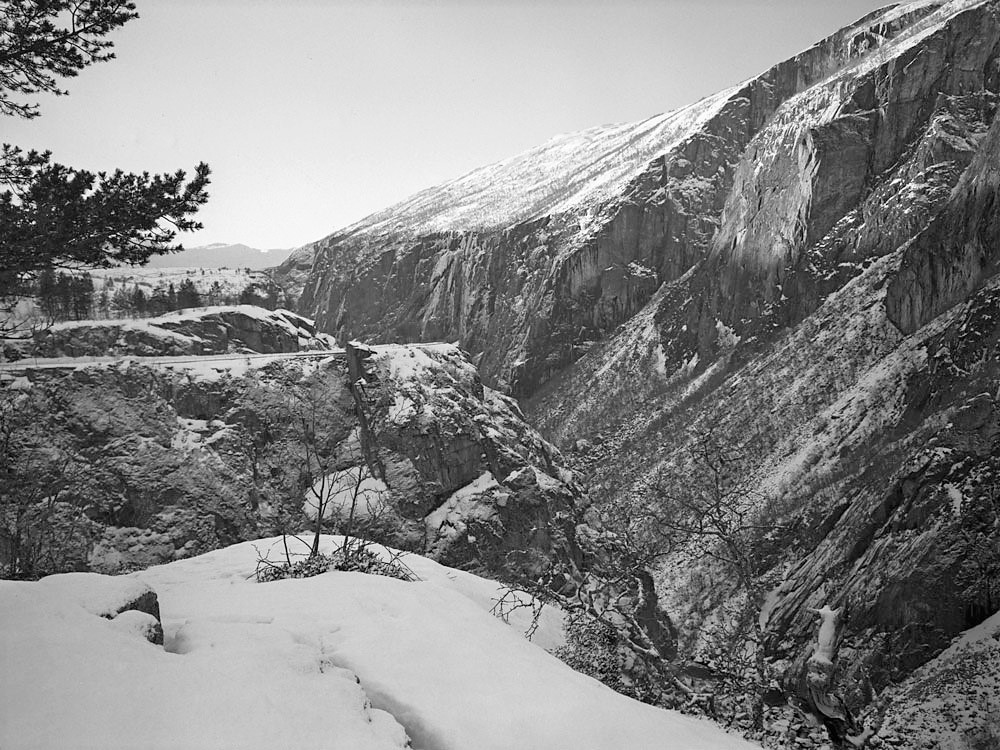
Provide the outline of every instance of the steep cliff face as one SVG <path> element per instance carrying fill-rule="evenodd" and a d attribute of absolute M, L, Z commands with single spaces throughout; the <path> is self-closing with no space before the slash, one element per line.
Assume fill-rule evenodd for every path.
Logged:
<path fill-rule="evenodd" d="M 191 357 L 167 364 L 70 360 L 64 369 L 26 369 L 26 374 L 0 381 L 0 426 L 9 441 L 3 447 L 5 485 L 0 495 L 0 566 L 31 564 L 13 572 L 30 575 L 81 569 L 115 572 L 185 557 L 269 531 L 309 528 L 320 498 L 330 525 L 409 550 L 418 550 L 463 567 L 490 568 L 507 577 L 540 575 L 556 559 L 571 570 L 583 561 L 574 537 L 586 508 L 583 495 L 555 449 L 526 424 L 515 402 L 485 387 L 474 368 L 453 345 L 375 349 L 354 378 L 363 378 L 361 412 L 356 406 L 344 353 L 319 351 L 308 357 L 223 361 Z"/>
<path fill-rule="evenodd" d="M 691 281 L 685 323 L 699 334 L 696 350 L 703 356 L 710 354 L 717 339 L 712 330 L 719 320 L 740 335 L 765 335 L 770 328 L 800 321 L 871 259 L 892 251 L 929 224 L 963 174 L 995 114 L 1000 77 L 997 66 L 1000 47 L 1000 24 L 995 3 L 951 3 L 911 26 L 896 41 L 861 59 L 854 66 L 788 100 L 750 143 L 736 167 L 736 175 L 709 258 Z"/>
<path fill-rule="evenodd" d="M 524 396 L 529 417 L 564 448 L 605 511 L 635 521 L 628 509 L 677 509 L 698 480 L 694 455 L 707 436 L 735 451 L 729 468 L 741 476 L 738 517 L 750 520 L 741 541 L 764 597 L 756 612 L 767 659 L 789 692 L 799 691 L 813 623 L 808 608 L 847 605 L 848 615 L 842 659 L 843 687 L 850 706 L 860 707 L 946 647 L 951 638 L 997 611 L 1000 598 L 996 574 L 1000 374 L 998 287 L 1000 147 L 1000 4 L 995 0 L 908 3 L 880 10 L 761 76 L 682 111 L 654 145 L 638 135 L 627 167 L 615 168 L 604 185 L 511 201 L 490 225 L 482 209 L 509 195 L 533 158 L 558 174 L 554 144 L 434 190 L 317 244 L 307 300 L 327 328 L 378 337 L 459 339 L 477 355 L 485 378 Z M 656 575 L 660 596 L 680 626 L 681 651 L 713 662 L 712 625 L 751 595 L 731 571 L 682 545 L 673 547 Z M 586 147 L 603 160 L 605 152 L 581 139 L 565 143 L 563 172 L 577 173 Z"/>
<path fill-rule="evenodd" d="M 997 239 L 1000 235 L 1000 207 L 997 196 L 1000 191 L 1000 130 L 995 123 L 955 190 L 950 202 L 950 209 L 941 216 L 907 248 L 902 260 L 900 270 L 889 287 L 887 299 L 887 311 L 890 318 L 904 332 L 911 333 L 966 297 L 986 280 L 996 274 L 998 258 Z"/>
<path fill-rule="evenodd" d="M 811 608 L 845 605 L 849 614 L 841 659 L 843 689 L 856 709 L 936 655 L 958 634 L 996 612 L 1000 605 L 994 567 L 1000 542 L 998 476 L 1000 472 L 1000 276 L 1000 203 L 1000 119 L 987 126 L 992 99 L 987 93 L 937 98 L 928 128 L 868 196 L 806 254 L 815 263 L 823 251 L 868 254 L 859 262 L 826 263 L 833 273 L 814 274 L 812 285 L 783 286 L 787 300 L 771 301 L 785 313 L 742 317 L 728 325 L 714 315 L 711 300 L 685 305 L 685 299 L 709 288 L 697 269 L 658 291 L 650 305 L 533 398 L 527 410 L 557 442 L 576 445 L 575 464 L 608 508 L 631 503 L 670 510 L 683 490 L 668 479 L 686 471 L 693 487 L 692 451 L 706 433 L 733 451 L 754 525 L 772 530 L 745 541 L 767 596 L 761 612 L 768 652 L 792 692 L 798 690 L 812 629 Z M 720 570 L 681 552 L 669 556 L 658 577 L 662 597 L 695 651 L 707 647 L 699 641 L 714 613 L 741 595 L 735 583 L 719 587 Z M 767 309 L 769 286 L 758 278 L 741 299 L 718 297 L 734 309 Z M 908 690 L 887 692 L 893 733 L 900 732 L 899 716 L 913 714 Z M 976 747 L 982 718 L 956 713 L 952 730 L 972 738 L 956 747 Z M 684 328 L 704 319 L 688 316 L 711 315 L 687 339 Z M 952 690 L 945 675 L 936 676 L 938 691 Z"/>
<path fill-rule="evenodd" d="M 476 356 L 486 380 L 520 394 L 529 393 L 642 308 L 662 283 L 676 280 L 695 264 L 711 257 L 714 271 L 728 269 L 711 305 L 697 320 L 720 311 L 729 319 L 750 305 L 741 291 L 748 283 L 767 279 L 772 299 L 786 267 L 851 209 L 929 119 L 938 92 L 975 93 L 992 84 L 995 42 L 981 6 L 962 22 L 959 3 L 916 2 L 873 14 L 752 80 L 683 109 L 633 125 L 608 127 L 557 138 L 534 150 L 427 191 L 312 245 L 313 267 L 300 304 L 326 331 L 387 341 L 455 339 Z"/>

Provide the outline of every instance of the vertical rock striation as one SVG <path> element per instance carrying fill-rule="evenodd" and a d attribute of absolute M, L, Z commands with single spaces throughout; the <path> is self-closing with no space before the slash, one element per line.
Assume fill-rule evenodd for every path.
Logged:
<path fill-rule="evenodd" d="M 529 394 L 646 305 L 656 290 L 701 263 L 702 271 L 692 279 L 700 304 L 684 316 L 699 348 L 711 347 L 715 318 L 733 322 L 771 312 L 788 277 L 800 275 L 799 262 L 869 194 L 881 175 L 926 131 L 942 95 L 962 96 L 996 89 L 996 21 L 990 4 L 918 2 L 875 12 L 752 80 L 683 109 L 633 125 L 601 128 L 555 139 L 536 149 L 429 190 L 303 249 L 294 264 L 311 254 L 314 262 L 300 304 L 327 332 L 387 341 L 456 340 L 477 356 L 486 381 L 521 395 Z M 993 117 L 991 100 L 980 117 Z"/>

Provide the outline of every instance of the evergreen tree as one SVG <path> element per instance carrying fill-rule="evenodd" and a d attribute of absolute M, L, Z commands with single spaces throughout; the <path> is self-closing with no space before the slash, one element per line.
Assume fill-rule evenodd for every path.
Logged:
<path fill-rule="evenodd" d="M 177 294 L 177 303 L 179 308 L 189 308 L 200 307 L 202 303 L 200 296 L 194 283 L 190 278 L 185 278 L 180 284 Z"/>
<path fill-rule="evenodd" d="M 72 277 L 65 273 L 61 272 L 57 275 L 56 284 L 56 291 L 57 309 L 56 318 L 62 320 L 69 318 L 73 307 L 73 299 L 74 293 Z"/>
<path fill-rule="evenodd" d="M 263 288 L 256 283 L 251 281 L 241 292 L 238 299 L 238 304 L 246 304 L 253 305 L 270 310 L 275 309 L 276 303 L 275 297 L 267 288 Z"/>
<path fill-rule="evenodd" d="M 139 316 L 144 316 L 147 312 L 147 299 L 145 294 L 141 288 L 137 285 L 135 285 L 132 294 L 132 298 L 131 307 L 135 314 Z"/>
<path fill-rule="evenodd" d="M 207 200 L 208 166 L 200 163 L 189 181 L 183 171 L 163 175 L 131 174 L 121 171 L 93 173 L 54 163 L 49 152 L 27 151 L 6 143 L 0 150 L 0 277 L 0 298 L 21 293 L 24 281 L 37 278 L 48 268 L 106 267 L 121 263 L 142 264 L 152 256 L 181 248 L 173 243 L 178 233 L 201 227 L 191 218 Z M 23 99 L 41 93 L 66 94 L 59 87 L 59 79 L 72 77 L 87 66 L 113 58 L 108 34 L 138 16 L 130 0 L 5 0 L 0 6 L 0 115 L 28 118 L 39 116 L 38 104 Z"/>
<path fill-rule="evenodd" d="M 255 286 L 251 283 L 243 288 L 238 298 L 238 304 L 260 305 L 261 299 L 256 290 Z"/>
<path fill-rule="evenodd" d="M 170 282 L 168 286 L 167 297 L 167 311 L 173 311 L 178 309 L 178 296 L 173 282 Z"/>
<path fill-rule="evenodd" d="M 37 293 L 38 303 L 43 312 L 49 319 L 54 320 L 58 317 L 58 303 L 56 287 L 56 275 L 52 269 L 45 269 L 39 276 L 37 286 Z"/>
<path fill-rule="evenodd" d="M 157 285 L 153 290 L 148 299 L 146 306 L 146 311 L 152 316 L 158 316 L 170 311 L 170 300 L 166 289 L 161 285 Z"/>
<path fill-rule="evenodd" d="M 88 272 L 74 277 L 73 315 L 76 320 L 87 319 L 93 317 L 94 305 L 94 286 L 92 277 Z"/>
<path fill-rule="evenodd" d="M 116 289 L 111 298 L 109 305 L 109 317 L 127 317 L 135 314 L 134 294 L 128 290 L 124 285 Z"/>
<path fill-rule="evenodd" d="M 214 280 L 210 288 L 208 294 L 208 300 L 210 305 L 216 305 L 225 304 L 222 288 L 218 280 Z"/>

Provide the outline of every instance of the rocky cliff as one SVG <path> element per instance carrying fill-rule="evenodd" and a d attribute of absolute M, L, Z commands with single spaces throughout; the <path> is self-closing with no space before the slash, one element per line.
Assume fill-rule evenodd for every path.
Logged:
<path fill-rule="evenodd" d="M 658 119 L 558 138 L 533 151 L 427 191 L 312 246 L 313 268 L 302 299 L 326 330 L 384 340 L 457 339 L 476 356 L 485 380 L 524 398 L 527 415 L 567 453 L 604 509 L 632 533 L 655 516 L 652 534 L 675 533 L 656 583 L 681 628 L 682 650 L 719 667 L 719 620 L 753 600 L 768 667 L 789 694 L 801 694 L 813 623 L 810 607 L 847 605 L 842 684 L 851 707 L 863 707 L 1000 607 L 997 576 L 1000 362 L 998 298 L 1000 121 L 1000 4 L 995 0 L 919 1 L 877 11 L 746 83 Z M 676 539 L 675 511 L 689 509 L 707 467 L 740 523 L 719 517 L 738 538 L 739 571 L 708 555 L 697 538 Z"/>
<path fill-rule="evenodd" d="M 189 358 L 163 363 L 67 361 L 65 368 L 29 368 L 0 388 L 0 407 L 5 485 L 0 506 L 0 561 L 21 576 L 82 569 L 115 572 L 181 558 L 268 531 L 299 531 L 312 525 L 318 500 L 330 526 L 410 550 L 419 550 L 457 566 L 494 570 L 510 578 L 540 575 L 554 557 L 571 570 L 582 559 L 574 537 L 587 507 L 571 473 L 562 467 L 559 452 L 525 423 L 516 402 L 483 386 L 475 369 L 454 346 L 364 349 L 364 358 L 350 367 L 344 353 L 319 351 L 308 357 L 226 361 Z"/>
<path fill-rule="evenodd" d="M 638 315 L 536 395 L 527 410 L 557 442 L 577 443 L 579 467 L 610 506 L 639 496 L 648 507 L 678 508 L 678 472 L 697 482 L 692 457 L 706 434 L 730 448 L 744 482 L 734 504 L 755 519 L 744 527 L 757 581 L 767 590 L 761 610 L 767 652 L 792 694 L 799 690 L 813 626 L 810 608 L 844 605 L 849 613 L 841 662 L 849 704 L 858 709 L 884 690 L 895 745 L 918 747 L 902 735 L 899 717 L 922 710 L 891 703 L 913 699 L 914 690 L 891 687 L 944 648 L 955 636 L 997 611 L 998 497 L 998 295 L 1000 122 L 995 119 L 997 5 L 988 3 L 961 8 L 944 26 L 928 27 L 904 58 L 906 71 L 879 57 L 874 90 L 908 92 L 875 108 L 876 130 L 863 137 L 860 157 L 842 143 L 828 157 L 830 171 L 824 171 L 817 128 L 777 146 L 780 120 L 760 131 L 761 150 L 729 196 L 711 253 L 685 276 L 661 287 Z M 718 612 L 740 598 L 739 586 L 706 588 L 705 577 L 719 568 L 679 554 L 661 570 L 661 591 L 684 633 L 704 638 Z M 946 713 L 955 747 L 981 747 L 992 719 L 959 709 Z M 910 133 L 889 156 L 880 156 L 883 112 L 914 113 L 923 105 L 928 114 L 919 126 L 893 125 Z M 947 669 L 933 678 L 939 696 L 961 688 Z M 823 219 L 824 207 L 860 189 L 856 203 Z M 787 165 L 794 155 L 807 170 L 807 185 Z M 687 645 L 711 659 L 705 640 Z M 951 85 L 973 70 L 973 80 Z"/>
<path fill-rule="evenodd" d="M 302 250 L 298 261 L 312 253 L 313 267 L 300 304 L 324 330 L 380 340 L 457 340 L 480 361 L 487 381 L 526 395 L 643 307 L 660 284 L 673 282 L 703 260 L 703 278 L 724 277 L 716 289 L 696 289 L 705 311 L 691 310 L 688 347 L 713 345 L 714 317 L 732 321 L 768 313 L 796 285 L 808 288 L 799 308 L 782 314 L 801 317 L 830 286 L 814 280 L 808 250 L 824 241 L 835 244 L 834 270 L 891 244 L 890 229 L 867 224 L 860 240 L 836 238 L 873 208 L 886 200 L 909 201 L 898 184 L 873 197 L 874 183 L 925 133 L 928 169 L 955 150 L 970 156 L 970 141 L 992 117 L 997 79 L 994 9 L 987 3 L 916 2 L 874 13 L 749 81 L 689 107 L 636 124 L 596 129 L 557 138 L 534 150 L 431 189 Z M 915 214 L 900 220 L 899 236 L 910 234 L 957 178 L 954 169 L 937 168 L 919 176 L 926 187 L 916 197 Z M 742 289 L 759 289 L 762 298 L 750 300 Z M 948 96 L 970 98 L 950 103 Z"/>
<path fill-rule="evenodd" d="M 61 322 L 43 329 L 31 339 L 10 339 L 5 342 L 5 356 L 12 360 L 30 357 L 52 358 L 65 357 L 207 355 L 233 353 L 272 353 L 331 349 L 334 343 L 330 337 L 318 332 L 314 322 L 283 309 L 271 311 L 251 305 L 236 305 L 186 309 L 151 318 Z"/>

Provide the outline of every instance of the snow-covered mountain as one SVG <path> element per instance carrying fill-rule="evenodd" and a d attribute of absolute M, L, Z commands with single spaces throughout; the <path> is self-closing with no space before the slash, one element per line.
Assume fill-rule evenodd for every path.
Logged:
<path fill-rule="evenodd" d="M 871 191 L 877 178 L 898 160 L 920 132 L 933 132 L 931 116 L 939 95 L 972 96 L 994 87 L 991 4 L 985 1 L 932 2 L 920 0 L 873 13 L 757 77 L 681 110 L 632 125 L 612 126 L 556 138 L 541 147 L 428 190 L 298 251 L 292 258 L 315 260 L 300 304 L 325 330 L 392 340 L 458 339 L 473 355 L 483 353 L 482 372 L 493 383 L 527 394 L 644 306 L 659 285 L 679 279 L 698 262 L 712 255 L 729 269 L 717 294 L 730 308 L 726 317 L 745 314 L 741 283 L 751 290 L 766 281 L 757 307 L 779 298 L 784 269 L 819 241 Z"/>
<path fill-rule="evenodd" d="M 814 609 L 844 604 L 849 612 L 841 664 L 848 703 L 858 709 L 949 645 L 950 639 L 994 613 L 1000 596 L 993 571 L 997 547 L 1000 399 L 998 277 L 1000 266 L 1000 4 L 995 0 L 918 0 L 876 11 L 759 76 L 670 116 L 555 139 L 541 147 L 417 195 L 302 250 L 297 262 L 313 261 L 301 303 L 325 330 L 383 340 L 456 340 L 476 358 L 485 381 L 523 398 L 529 418 L 561 447 L 607 513 L 633 525 L 651 510 L 668 529 L 714 459 L 738 477 L 717 490 L 739 514 L 755 582 L 765 603 L 757 612 L 763 651 L 788 693 L 804 695 Z M 681 629 L 681 649 L 723 669 L 718 633 L 749 595 L 732 569 L 680 544 L 665 557 L 656 574 L 658 591 Z M 966 727 L 971 738 L 990 720 Z"/>
<path fill-rule="evenodd" d="M 365 707 L 365 694 L 426 746 L 486 747 L 483 711 L 426 682 L 395 683 L 429 635 L 387 665 L 357 647 L 362 629 L 385 635 L 420 618 L 423 604 L 390 580 L 364 588 L 340 574 L 305 583 L 235 583 L 226 555 L 181 560 L 221 546 L 274 533 L 293 517 L 355 518 L 356 498 L 371 491 L 381 500 L 361 515 L 376 538 L 456 567 L 532 584 L 591 618 L 575 631 L 577 667 L 647 701 L 699 706 L 779 747 L 824 747 L 810 720 L 875 747 L 933 747 L 940 729 L 954 750 L 982 750 L 996 738 L 995 685 L 990 679 L 1000 582 L 1000 0 L 914 0 L 877 11 L 750 80 L 674 113 L 570 135 L 427 191 L 297 251 L 275 272 L 324 332 L 373 342 L 342 351 L 235 361 L 54 363 L 51 369 L 21 366 L 4 392 L 15 476 L 46 523 L 17 522 L 37 545 L 34 573 L 79 568 L 119 573 L 177 559 L 144 579 L 161 594 L 174 645 L 184 640 L 170 617 L 190 619 L 193 654 L 212 643 L 237 652 L 265 628 L 299 667 L 332 654 L 363 679 L 343 697 L 365 708 L 344 719 L 400 739 L 393 721 Z M 86 333 L 97 349 L 209 339 L 229 318 L 187 321 L 183 330 L 145 323 Z M 300 587 L 309 602 L 345 596 L 351 604 L 332 626 L 299 601 L 279 599 L 309 625 L 286 625 L 269 593 Z M 44 616 L 80 618 L 42 584 L 12 591 Z M 322 435 L 323 470 L 304 470 L 295 430 L 303 424 L 308 441 Z M 558 746 L 526 719 L 517 746 Z M 0 534 L 0 562 L 35 550 Z M 32 624 L 11 615 L 13 632 L 20 641 Z M 435 670 L 453 662 L 428 645 Z M 864 713 L 869 732 L 853 725 L 849 711 Z M 578 728 L 597 738 L 602 730 L 581 719 Z M 568 683 L 564 695 L 589 703 Z M 446 703 L 460 718 L 434 713 Z"/>
<path fill-rule="evenodd" d="M 261 270 L 279 265 L 286 260 L 292 251 L 291 249 L 258 249 L 242 244 L 213 243 L 208 245 L 186 248 L 180 252 L 163 255 L 155 255 L 150 258 L 148 266 L 152 268 L 248 268 L 252 270 Z"/>

